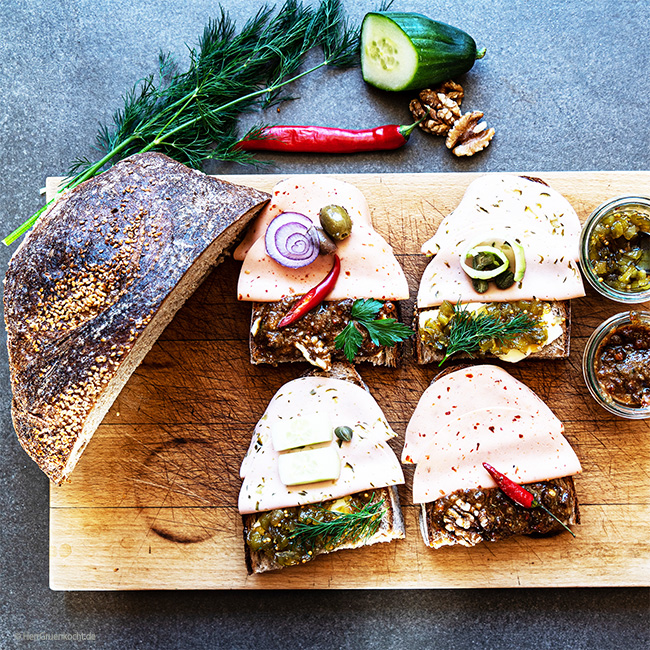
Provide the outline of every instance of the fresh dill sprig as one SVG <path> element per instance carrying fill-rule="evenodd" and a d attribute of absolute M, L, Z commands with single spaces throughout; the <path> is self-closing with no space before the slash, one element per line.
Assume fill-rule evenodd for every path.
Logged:
<path fill-rule="evenodd" d="M 413 332 L 405 325 L 393 318 L 376 318 L 384 303 L 378 300 L 370 299 L 356 299 L 351 310 L 351 319 L 335 339 L 335 349 L 343 349 L 346 358 L 351 362 L 363 343 L 363 335 L 359 327 L 365 328 L 372 343 L 376 345 L 390 347 L 410 337 Z"/>
<path fill-rule="evenodd" d="M 385 502 L 383 498 L 378 501 L 369 503 L 348 513 L 328 510 L 324 507 L 319 514 L 320 518 L 305 522 L 298 522 L 296 528 L 291 536 L 292 539 L 299 538 L 304 541 L 313 542 L 319 541 L 333 548 L 342 544 L 362 542 L 372 537 L 378 530 L 385 510 L 383 506 Z"/>
<path fill-rule="evenodd" d="M 438 365 L 442 365 L 448 358 L 459 352 L 465 352 L 471 356 L 480 350 L 480 343 L 487 340 L 493 340 L 500 344 L 506 343 L 517 335 L 531 330 L 538 322 L 528 314 L 522 313 L 508 320 L 502 320 L 500 317 L 482 312 L 476 313 L 461 307 L 460 302 L 454 308 L 454 314 L 450 321 L 449 340 L 444 358 Z"/>
<path fill-rule="evenodd" d="M 95 162 L 83 157 L 74 161 L 69 171 L 69 179 L 59 191 L 70 189 L 100 173 L 107 167 L 128 156 L 149 151 L 158 151 L 194 168 L 199 168 L 209 159 L 227 160 L 243 163 L 256 162 L 252 154 L 237 148 L 238 136 L 237 122 L 242 113 L 263 108 L 292 98 L 281 93 L 287 85 L 325 66 L 346 67 L 357 64 L 359 55 L 359 30 L 351 28 L 344 19 L 340 0 L 322 0 L 317 7 L 304 6 L 299 0 L 287 0 L 277 12 L 265 5 L 237 33 L 234 23 L 222 7 L 218 18 L 209 22 L 196 48 L 190 49 L 190 66 L 182 74 L 172 56 L 160 54 L 157 74 L 146 77 L 124 96 L 124 106 L 114 114 L 112 125 L 100 127 L 95 146 L 100 155 Z M 2 241 L 8 246 L 27 231 L 50 205 L 52 200 Z M 308 69 L 299 71 L 307 53 L 318 46 L 323 50 L 323 60 Z"/>

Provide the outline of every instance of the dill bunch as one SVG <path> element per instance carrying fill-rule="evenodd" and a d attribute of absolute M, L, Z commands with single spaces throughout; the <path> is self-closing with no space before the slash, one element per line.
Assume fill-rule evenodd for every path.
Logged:
<path fill-rule="evenodd" d="M 121 159 L 137 153 L 157 151 L 191 167 L 198 168 L 208 159 L 228 160 L 242 163 L 253 162 L 252 154 L 236 149 L 238 118 L 242 113 L 267 107 L 291 97 L 282 94 L 285 86 L 325 66 L 348 67 L 357 64 L 359 55 L 359 30 L 349 26 L 344 18 L 340 0 L 322 0 L 317 7 L 304 6 L 299 0 L 287 0 L 278 11 L 265 6 L 237 32 L 234 23 L 222 6 L 218 18 L 208 23 L 196 48 L 191 48 L 189 69 L 182 73 L 172 55 L 160 54 L 157 74 L 145 78 L 124 96 L 124 106 L 114 114 L 112 124 L 100 127 L 95 147 L 99 153 L 98 160 L 76 159 L 67 174 L 71 177 L 60 191 L 75 187 Z M 51 201 L 2 241 L 8 245 L 26 232 L 49 206 Z M 320 63 L 300 72 L 305 55 L 316 46 L 322 49 L 323 57 Z M 248 132 L 247 137 L 257 137 L 261 126 Z"/>

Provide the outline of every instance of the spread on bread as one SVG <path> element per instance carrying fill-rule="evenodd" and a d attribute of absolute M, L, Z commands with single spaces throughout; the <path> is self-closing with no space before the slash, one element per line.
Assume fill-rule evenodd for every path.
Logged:
<path fill-rule="evenodd" d="M 406 299 L 409 295 L 406 278 L 388 243 L 372 226 L 368 204 L 362 193 L 350 184 L 323 176 L 302 176 L 285 179 L 274 188 L 270 201 L 233 255 L 243 261 L 238 284 L 238 299 L 253 302 L 251 326 L 251 359 L 253 363 L 273 363 L 305 360 L 324 369 L 329 368 L 333 359 L 344 359 L 343 351 L 337 348 L 334 341 L 351 319 L 355 300 L 372 298 L 384 302 L 384 309 L 378 314 L 379 318 L 396 317 L 395 301 Z M 286 214 L 297 214 L 313 223 L 315 237 L 319 230 L 333 240 L 340 263 L 340 271 L 325 300 L 308 313 L 306 317 L 281 329 L 277 325 L 292 307 L 326 278 L 333 267 L 333 253 L 319 254 L 309 264 L 295 268 L 279 261 L 273 249 L 270 255 L 267 233 L 273 228 L 276 218 L 284 219 Z M 366 334 L 357 359 L 385 365 L 395 365 L 397 354 L 395 350 L 374 343 Z M 275 250 L 275 235 L 270 246 Z"/>
<path fill-rule="evenodd" d="M 441 222 L 435 235 L 422 245 L 422 253 L 434 256 L 422 275 L 417 300 L 417 355 L 421 364 L 441 360 L 445 355 L 446 342 L 453 320 L 448 313 L 450 305 L 462 305 L 465 310 L 475 314 L 491 314 L 505 322 L 521 311 L 528 314 L 536 321 L 536 326 L 512 343 L 510 339 L 486 339 L 478 354 L 491 353 L 507 361 L 518 361 L 528 356 L 567 357 L 569 347 L 569 299 L 585 295 L 578 266 L 580 223 L 575 211 L 561 195 L 540 180 L 505 174 L 495 174 L 478 178 L 468 188 L 459 206 Z"/>
<path fill-rule="evenodd" d="M 287 383 L 277 391 L 255 429 L 249 449 L 241 467 L 242 485 L 239 498 L 239 511 L 243 515 L 247 543 L 249 568 L 256 571 L 305 562 L 317 554 L 338 548 L 362 545 L 404 537 L 395 486 L 404 482 L 401 465 L 387 441 L 396 435 L 389 426 L 381 410 L 351 366 L 335 364 L 330 373 L 305 376 Z M 375 509 L 373 522 L 380 524 L 372 535 L 340 535 L 336 544 L 327 535 L 307 539 L 296 527 L 297 522 L 329 523 L 341 514 L 361 516 L 370 505 Z M 339 513 L 334 517 L 325 511 Z"/>
<path fill-rule="evenodd" d="M 407 427 L 402 463 L 416 464 L 413 482 L 413 503 L 422 505 L 421 521 L 425 542 L 432 547 L 457 544 L 472 546 L 482 541 L 493 541 L 515 534 L 556 531 L 557 522 L 543 513 L 521 510 L 494 492 L 497 485 L 481 463 L 486 462 L 498 467 L 517 483 L 524 484 L 557 516 L 566 523 L 577 522 L 577 503 L 571 477 L 581 472 L 580 462 L 564 435 L 563 425 L 541 399 L 527 387 L 500 368 L 490 365 L 466 366 L 436 378 L 422 395 Z M 503 521 L 508 506 L 511 514 Z"/>

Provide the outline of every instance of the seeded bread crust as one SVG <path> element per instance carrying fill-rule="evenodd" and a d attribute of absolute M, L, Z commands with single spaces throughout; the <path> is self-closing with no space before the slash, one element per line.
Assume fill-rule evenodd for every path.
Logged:
<path fill-rule="evenodd" d="M 563 331 L 560 337 L 540 350 L 529 355 L 526 359 L 559 359 L 568 358 L 570 353 L 571 309 L 571 304 L 569 300 L 550 302 L 552 313 L 563 318 Z M 417 363 L 421 365 L 440 362 L 444 357 L 444 351 L 424 342 L 419 335 L 419 319 L 420 313 L 432 308 L 419 309 L 415 308 L 412 326 L 415 332 L 415 343 L 414 347 Z M 475 354 L 473 358 L 482 360 L 491 359 L 497 360 L 499 358 L 489 353 L 487 354 Z M 458 353 L 453 359 L 471 359 L 470 355 L 463 353 Z"/>
<path fill-rule="evenodd" d="M 20 443 L 52 481 L 60 485 L 69 475 L 91 437 L 121 389 L 171 319 L 270 197 L 265 193 L 212 178 L 155 152 L 126 158 L 107 171 L 64 194 L 37 223 L 11 258 L 4 283 L 4 309 L 13 396 L 12 417 Z"/>
<path fill-rule="evenodd" d="M 359 548 L 383 542 L 388 542 L 405 537 L 405 525 L 400 506 L 397 485 L 374 490 L 378 500 L 383 498 L 387 507 L 384 515 L 381 520 L 377 533 L 370 538 L 361 542 L 340 545 L 331 551 L 323 550 L 316 553 L 318 555 L 345 549 Z M 263 513 L 242 515 L 246 567 L 249 574 L 258 573 L 279 569 L 283 567 L 261 553 L 251 551 L 246 542 L 247 533 L 256 521 Z M 368 391 L 368 387 L 352 365 L 345 363 L 335 363 L 329 371 L 314 369 L 307 372 L 302 376 L 311 376 L 328 377 L 348 381 Z"/>

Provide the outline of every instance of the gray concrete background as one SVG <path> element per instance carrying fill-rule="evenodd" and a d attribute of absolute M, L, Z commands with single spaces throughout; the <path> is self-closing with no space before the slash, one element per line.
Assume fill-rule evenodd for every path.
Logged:
<path fill-rule="evenodd" d="M 54 643 L 44 647 L 152 648 L 281 647 L 314 648 L 563 648 L 570 649 L 649 648 L 649 594 L 647 589 L 586 589 L 259 593 L 55 593 L 48 590 L 48 483 L 15 440 L 9 412 L 10 392 L 4 340 L 0 346 L 0 510 L 1 514 L 0 649 L 43 645 L 16 639 L 15 634 L 93 633 L 96 642 Z M 486 0 L 417 3 L 411 0 L 396 0 L 393 9 L 419 11 L 467 30 L 489 53 L 462 80 L 466 89 L 464 108 L 481 109 L 498 133 L 489 149 L 469 160 L 455 160 L 438 140 L 418 132 L 402 151 L 343 157 L 285 155 L 270 172 L 650 170 L 650 71 L 648 49 L 650 6 L 647 0 L 560 1 Z M 217 13 L 217 3 L 203 0 L 158 1 L 154 0 L 1 0 L 0 5 L 0 231 L 8 233 L 42 204 L 38 192 L 47 176 L 61 174 L 76 156 L 90 155 L 98 122 L 105 122 L 119 105 L 121 94 L 154 68 L 158 50 L 183 52 L 186 44 L 195 44 L 206 20 Z M 358 70 L 318 73 L 292 89 L 301 98 L 264 117 L 267 122 L 308 123 L 359 128 L 394 122 L 409 123 L 408 96 L 385 94 L 364 86 Z M 225 6 L 240 20 L 251 14 L 257 2 L 225 1 Z M 345 0 L 351 19 L 359 21 L 375 2 Z M 242 171 L 227 165 L 213 165 L 212 172 Z M 0 249 L 0 265 L 4 268 L 12 249 Z"/>

